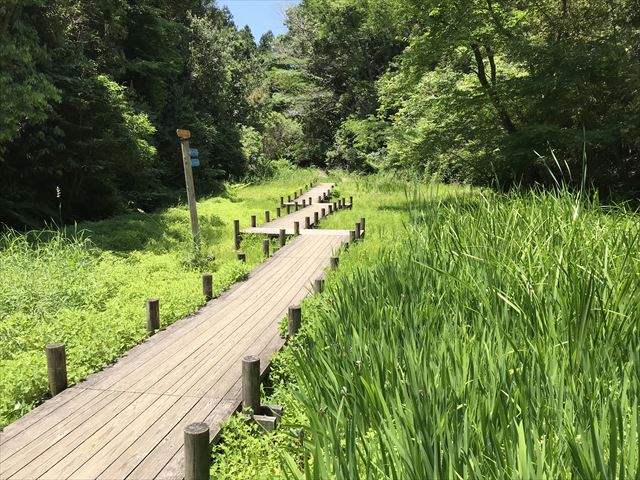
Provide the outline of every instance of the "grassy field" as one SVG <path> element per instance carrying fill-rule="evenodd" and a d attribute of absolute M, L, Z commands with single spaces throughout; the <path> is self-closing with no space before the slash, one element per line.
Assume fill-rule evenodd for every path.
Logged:
<path fill-rule="evenodd" d="M 593 201 L 565 193 L 502 196 L 451 189 L 423 189 L 420 199 L 399 182 L 373 179 L 342 183 L 345 195 L 354 194 L 355 210 L 330 218 L 323 227 L 346 227 L 362 215 L 367 216 L 368 238 L 342 255 L 339 271 L 328 276 L 325 293 L 303 303 L 303 333 L 278 356 L 271 400 L 286 405 L 285 423 L 275 435 L 265 436 L 234 419 L 214 455 L 213 478 L 255 479 L 282 478 L 359 478 L 394 479 L 455 478 L 638 478 L 640 474 L 640 226 L 636 214 L 621 208 L 606 208 Z"/>
<path fill-rule="evenodd" d="M 265 210 L 275 211 L 280 195 L 290 193 L 315 179 L 320 172 L 313 170 L 297 170 L 283 173 L 272 181 L 257 185 L 230 185 L 226 196 L 201 200 L 198 205 L 203 245 L 203 256 L 196 261 L 192 252 L 187 208 L 183 206 L 156 213 L 137 212 L 60 231 L 32 232 L 26 235 L 9 232 L 0 235 L 0 386 L 0 428 L 18 418 L 47 396 L 47 375 L 43 348 L 46 343 L 61 341 L 66 344 L 69 380 L 74 382 L 103 367 L 146 337 L 145 298 L 156 297 L 160 299 L 161 323 L 167 325 L 197 310 L 205 301 L 201 291 L 201 272 L 214 272 L 214 293 L 218 294 L 243 276 L 262 260 L 260 240 L 256 238 L 243 241 L 243 249 L 247 255 L 247 264 L 237 261 L 233 247 L 233 219 L 241 219 L 241 226 L 248 226 L 252 213 L 263 219 Z"/>

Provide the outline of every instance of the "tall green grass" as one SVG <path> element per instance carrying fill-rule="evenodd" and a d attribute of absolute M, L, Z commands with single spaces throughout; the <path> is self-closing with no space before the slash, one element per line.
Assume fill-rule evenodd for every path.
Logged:
<path fill-rule="evenodd" d="M 413 199 L 404 241 L 367 255 L 367 242 L 351 248 L 337 275 L 331 275 L 313 324 L 292 351 L 288 365 L 296 381 L 290 388 L 307 416 L 303 457 L 296 448 L 285 454 L 289 476 L 301 478 L 449 479 L 464 478 L 541 478 L 628 479 L 640 477 L 640 228 L 637 215 L 622 208 L 606 209 L 596 202 L 565 193 L 535 193 L 501 196 L 474 193 Z M 349 262 L 350 256 L 359 257 L 362 262 Z"/>
<path fill-rule="evenodd" d="M 214 272 L 214 295 L 242 278 L 263 259 L 259 238 L 244 240 L 242 247 L 248 256 L 246 265 L 236 260 L 233 242 L 233 219 L 240 219 L 244 227 L 248 226 L 251 214 L 263 219 L 265 209 L 274 212 L 280 197 L 302 187 L 319 174 L 314 170 L 298 170 L 280 175 L 271 181 L 255 185 L 230 185 L 226 196 L 200 200 L 198 205 L 203 241 L 203 256 L 194 262 L 187 207 L 181 206 L 155 213 L 135 212 L 99 222 L 86 223 L 64 231 L 47 231 L 23 233 L 8 231 L 0 233 L 0 428 L 27 412 L 47 396 L 47 378 L 44 351 L 45 343 L 61 341 L 66 344 L 69 381 L 73 383 L 100 369 L 146 338 L 145 317 L 145 298 L 160 298 L 161 325 L 165 326 L 197 310 L 204 302 L 201 286 L 201 272 Z"/>

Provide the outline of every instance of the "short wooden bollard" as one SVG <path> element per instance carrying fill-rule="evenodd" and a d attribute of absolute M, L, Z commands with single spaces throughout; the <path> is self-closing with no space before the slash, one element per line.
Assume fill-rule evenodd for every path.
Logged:
<path fill-rule="evenodd" d="M 239 261 L 246 262 L 246 254 L 242 252 L 238 252 L 237 254 L 237 258 Z"/>
<path fill-rule="evenodd" d="M 281 248 L 285 246 L 286 242 L 286 230 L 284 229 L 280 229 L 279 232 L 279 243 Z"/>
<path fill-rule="evenodd" d="M 54 396 L 60 393 L 66 389 L 68 384 L 67 381 L 66 356 L 64 343 L 53 343 L 46 345 L 45 349 L 47 364 L 47 368 L 49 388 L 52 396 Z"/>
<path fill-rule="evenodd" d="M 295 223 L 294 221 L 294 236 L 299 236 L 300 234 L 300 222 L 296 221 Z"/>
<path fill-rule="evenodd" d="M 207 302 L 213 298 L 213 276 L 210 274 L 202 274 L 202 284 L 203 294 Z"/>
<path fill-rule="evenodd" d="M 329 204 L 328 209 L 328 213 L 330 216 L 333 212 L 333 205 L 331 204 Z"/>
<path fill-rule="evenodd" d="M 295 202 L 295 211 L 297 212 L 299 210 L 299 206 L 298 202 Z"/>
<path fill-rule="evenodd" d="M 299 193 L 300 197 L 303 193 L 303 189 L 300 189 Z"/>
<path fill-rule="evenodd" d="M 339 206 L 338 202 L 334 202 L 333 205 L 334 212 L 335 211 L 337 211 L 339 207 L 338 204 Z"/>
<path fill-rule="evenodd" d="M 257 224 L 257 220 L 256 215 L 252 215 L 251 218 L 251 227 L 253 227 L 255 228 Z"/>
<path fill-rule="evenodd" d="M 276 208 L 276 215 L 277 217 L 281 217 L 281 207 L 277 207 L 279 208 Z"/>
<path fill-rule="evenodd" d="M 350 241 L 351 243 L 355 242 L 355 235 L 356 235 L 354 230 L 351 230 L 350 233 Z"/>
<path fill-rule="evenodd" d="M 294 192 L 294 199 L 297 199 L 298 197 L 298 196 L 297 192 Z"/>
<path fill-rule="evenodd" d="M 270 255 L 270 242 L 268 239 L 264 239 L 266 240 L 263 240 L 263 253 L 266 258 L 268 258 Z"/>
<path fill-rule="evenodd" d="M 312 205 L 312 197 L 308 197 L 308 205 Z"/>
<path fill-rule="evenodd" d="M 306 206 L 306 201 L 304 198 L 302 201 L 302 207 L 305 208 Z"/>
<path fill-rule="evenodd" d="M 240 247 L 241 240 L 240 231 L 240 224 L 239 220 L 234 220 L 234 246 L 237 251 Z"/>
<path fill-rule="evenodd" d="M 333 256 L 331 257 L 330 258 L 330 264 L 331 270 L 337 270 L 339 262 L 339 257 Z"/>
<path fill-rule="evenodd" d="M 287 203 L 290 203 L 291 201 L 291 195 L 288 195 L 287 198 Z"/>
<path fill-rule="evenodd" d="M 284 198 L 282 195 L 280 198 L 280 207 L 284 206 Z"/>
<path fill-rule="evenodd" d="M 301 324 L 301 305 L 289 306 L 288 317 L 288 337 L 293 338 L 298 332 L 300 328 Z"/>
<path fill-rule="evenodd" d="M 363 217 L 361 218 L 360 219 L 360 225 L 361 229 L 360 236 L 362 238 L 364 238 L 366 232 L 365 231 L 365 218 Z"/>
<path fill-rule="evenodd" d="M 305 217 L 305 229 L 310 229 L 311 227 L 310 221 L 310 217 L 306 216 L 308 217 Z"/>
<path fill-rule="evenodd" d="M 324 279 L 319 278 L 314 281 L 314 285 L 313 288 L 315 293 L 318 294 L 322 293 L 324 288 Z"/>
<path fill-rule="evenodd" d="M 244 409 L 251 409 L 253 414 L 258 414 L 260 411 L 261 402 L 260 397 L 260 359 L 255 356 L 245 356 L 242 361 L 242 390 L 243 400 L 242 404 Z"/>
<path fill-rule="evenodd" d="M 316 210 L 316 212 L 314 212 L 314 226 L 318 226 L 319 224 L 319 214 Z"/>
<path fill-rule="evenodd" d="M 270 221 L 270 211 L 265 211 L 265 223 L 271 222 Z"/>
<path fill-rule="evenodd" d="M 352 210 L 353 206 L 353 198 L 351 195 L 349 198 L 349 208 L 351 208 Z"/>
<path fill-rule="evenodd" d="M 321 216 L 323 219 L 326 215 L 326 210 L 327 209 L 323 208 L 321 210 Z"/>
<path fill-rule="evenodd" d="M 361 227 L 360 223 L 358 222 L 356 222 L 354 232 L 355 230 L 355 236 L 354 240 L 356 240 L 356 241 L 360 239 Z"/>
<path fill-rule="evenodd" d="M 322 196 L 318 196 L 318 203 L 322 203 L 323 199 L 323 198 Z"/>
<path fill-rule="evenodd" d="M 159 299 L 152 298 L 146 301 L 146 312 L 147 332 L 152 335 L 154 332 L 160 328 L 159 303 Z"/>
<path fill-rule="evenodd" d="M 209 480 L 210 456 L 210 431 L 207 423 L 193 423 L 186 426 L 184 430 L 184 438 L 185 480 Z"/>
<path fill-rule="evenodd" d="M 286 207 L 287 215 L 291 213 L 291 205 L 287 204 Z"/>

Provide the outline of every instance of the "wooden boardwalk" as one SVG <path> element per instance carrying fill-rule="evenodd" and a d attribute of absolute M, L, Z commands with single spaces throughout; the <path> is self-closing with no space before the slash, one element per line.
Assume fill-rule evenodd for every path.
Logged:
<path fill-rule="evenodd" d="M 210 428 L 210 442 L 215 440 L 222 424 L 239 406 L 241 399 L 241 359 L 247 355 L 260 356 L 263 372 L 271 357 L 284 343 L 277 325 L 291 305 L 298 303 L 311 292 L 312 281 L 321 276 L 331 257 L 349 238 L 349 231 L 316 231 L 312 234 L 298 236 L 254 270 L 246 281 L 236 284 L 218 298 L 211 301 L 195 315 L 177 322 L 136 347 L 116 363 L 46 402 L 0 432 L 0 479 L 183 479 L 184 473 L 183 431 L 185 426 L 194 422 L 206 422 Z M 277 218 L 279 228 L 290 228 L 296 216 Z"/>

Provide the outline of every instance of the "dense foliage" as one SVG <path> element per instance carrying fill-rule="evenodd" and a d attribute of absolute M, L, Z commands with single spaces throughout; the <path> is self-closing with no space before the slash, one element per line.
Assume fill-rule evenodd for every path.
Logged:
<path fill-rule="evenodd" d="M 259 82 L 261 61 L 253 38 L 247 29 L 237 30 L 228 12 L 205 0 L 177 2 L 162 0 L 121 1 L 117 0 L 10 0 L 0 5 L 0 171 L 0 223 L 35 225 L 52 217 L 56 222 L 110 215 L 128 205 L 146 210 L 176 198 L 174 191 L 184 183 L 175 127 L 191 128 L 195 146 L 200 149 L 202 162 L 196 176 L 201 194 L 219 188 L 221 178 L 242 176 L 248 170 L 240 145 L 240 124 L 255 122 L 250 95 Z"/>
<path fill-rule="evenodd" d="M 289 31 L 282 43 L 300 58 L 299 68 L 314 85 L 325 90 L 324 101 L 301 117 L 313 161 L 368 171 L 374 169 L 410 170 L 421 175 L 436 175 L 445 180 L 499 185 L 547 183 L 560 173 L 551 152 L 566 162 L 562 169 L 567 181 L 579 179 L 586 166 L 588 181 L 605 192 L 637 193 L 640 182 L 640 95 L 640 17 L 636 0 L 511 2 L 488 0 L 305 0 L 289 13 Z"/>

